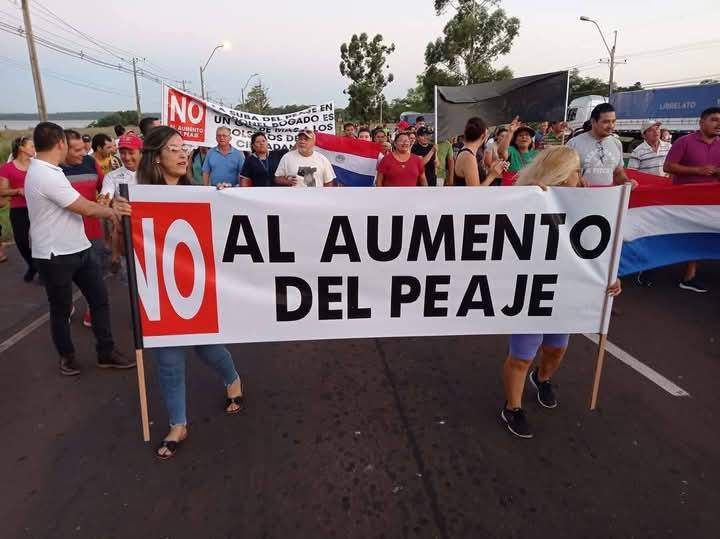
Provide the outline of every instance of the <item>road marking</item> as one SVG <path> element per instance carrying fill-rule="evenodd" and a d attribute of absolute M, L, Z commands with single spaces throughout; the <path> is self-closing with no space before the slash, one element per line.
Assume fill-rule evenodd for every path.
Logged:
<path fill-rule="evenodd" d="M 26 326 L 1 343 L 0 344 L 0 353 L 4 352 L 16 344 L 30 334 L 49 320 L 49 313 L 46 313 L 31 322 Z M 73 296 L 73 303 L 79 299 L 83 294 L 78 290 Z"/>
<path fill-rule="evenodd" d="M 650 367 L 640 361 L 608 340 L 606 346 L 606 351 L 620 361 L 651 381 L 672 395 L 678 397 L 690 397 L 689 393 L 672 382 Z M 599 344 L 599 336 L 596 334 L 585 334 L 583 335 L 595 344 Z"/>
<path fill-rule="evenodd" d="M 49 320 L 49 311 L 31 322 L 26 326 L 1 343 L 0 344 L 0 353 L 4 352 L 16 344 L 21 340 L 30 334 Z M 72 300 L 74 304 L 82 295 L 81 291 L 77 290 L 73 295 Z M 103 280 L 107 280 L 110 276 L 109 272 L 103 276 Z"/>

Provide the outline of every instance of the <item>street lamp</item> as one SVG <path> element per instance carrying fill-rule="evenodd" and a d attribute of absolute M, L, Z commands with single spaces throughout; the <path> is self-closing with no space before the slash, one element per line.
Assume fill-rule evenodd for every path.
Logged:
<path fill-rule="evenodd" d="M 241 99 L 243 110 L 245 109 L 245 92 L 250 82 L 254 77 L 258 77 L 260 73 L 252 73 L 248 78 L 245 84 L 241 90 Z"/>
<path fill-rule="evenodd" d="M 219 49 L 223 49 L 227 51 L 231 50 L 231 43 L 227 40 L 223 40 L 214 48 L 204 66 L 200 66 L 200 77 L 201 95 L 204 101 L 206 98 L 206 92 L 204 78 L 204 73 L 208 65 L 215 53 Z"/>
<path fill-rule="evenodd" d="M 600 34 L 604 44 L 609 54 L 609 67 L 610 71 L 609 78 L 609 83 L 608 100 L 611 97 L 613 90 L 615 59 L 617 36 L 617 30 L 614 31 L 614 39 L 612 48 L 611 49 L 602 31 L 596 21 L 586 16 L 581 16 L 579 20 L 586 22 L 591 22 L 596 26 Z"/>

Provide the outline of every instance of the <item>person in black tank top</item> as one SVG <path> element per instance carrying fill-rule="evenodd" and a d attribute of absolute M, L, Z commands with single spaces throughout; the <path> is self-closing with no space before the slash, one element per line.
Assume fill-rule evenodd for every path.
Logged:
<path fill-rule="evenodd" d="M 468 120 L 464 132 L 465 145 L 457 154 L 453 182 L 453 186 L 487 186 L 500 179 L 507 165 L 504 161 L 496 161 L 487 172 L 477 156 L 487 136 L 487 128 L 483 120 L 477 116 Z M 466 153 L 471 155 L 462 155 Z"/>

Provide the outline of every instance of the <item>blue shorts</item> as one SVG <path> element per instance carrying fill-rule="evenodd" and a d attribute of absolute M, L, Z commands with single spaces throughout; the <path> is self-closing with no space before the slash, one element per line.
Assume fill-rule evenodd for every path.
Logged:
<path fill-rule="evenodd" d="M 569 340 L 569 334 L 515 334 L 510 336 L 510 355 L 516 358 L 527 361 L 532 361 L 535 357 L 540 347 L 559 348 L 567 348 Z"/>

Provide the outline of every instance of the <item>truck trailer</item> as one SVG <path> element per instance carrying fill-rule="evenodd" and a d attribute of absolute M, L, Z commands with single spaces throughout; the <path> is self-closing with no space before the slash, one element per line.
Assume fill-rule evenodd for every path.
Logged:
<path fill-rule="evenodd" d="M 680 136 L 697 130 L 700 113 L 707 108 L 720 105 L 720 83 L 714 83 L 680 87 L 663 88 L 614 93 L 609 102 L 615 107 L 617 118 L 616 131 L 627 144 L 627 152 L 631 150 L 642 141 L 641 127 L 642 123 L 649 120 L 662 122 L 661 128 L 669 130 L 672 134 L 674 139 Z M 569 127 L 574 130 L 581 127 L 584 122 L 590 119 L 590 113 L 595 106 L 608 100 L 604 97 L 592 95 L 573 99 L 568 108 L 568 119 Z"/>

